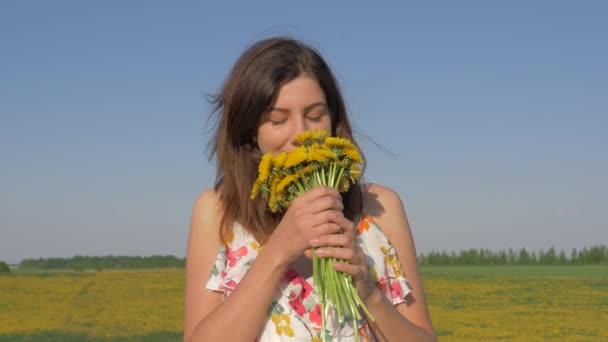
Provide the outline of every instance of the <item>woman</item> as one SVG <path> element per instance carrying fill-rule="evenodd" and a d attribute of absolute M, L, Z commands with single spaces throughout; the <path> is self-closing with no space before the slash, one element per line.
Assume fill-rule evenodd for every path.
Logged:
<path fill-rule="evenodd" d="M 389 188 L 374 184 L 356 184 L 344 195 L 325 187 L 314 188 L 301 196 L 282 214 L 271 214 L 262 199 L 250 200 L 249 195 L 257 174 L 257 166 L 263 153 L 289 152 L 299 145 L 292 138 L 303 131 L 324 128 L 336 136 L 354 140 L 344 103 L 337 83 L 327 64 L 315 50 L 294 39 L 279 37 L 258 42 L 245 51 L 236 63 L 215 100 L 215 112 L 220 119 L 210 147 L 217 160 L 217 175 L 214 189 L 203 192 L 194 203 L 187 255 L 184 341 L 318 341 L 321 335 L 319 300 L 312 281 L 311 247 L 317 247 L 318 256 L 344 259 L 347 263 L 335 263 L 334 268 L 352 275 L 359 294 L 376 321 L 372 324 L 362 321 L 357 332 L 365 339 L 388 341 L 436 341 L 417 267 L 415 247 L 405 212 L 399 196 Z M 327 329 L 334 340 L 353 341 L 354 331 L 330 320 Z"/>

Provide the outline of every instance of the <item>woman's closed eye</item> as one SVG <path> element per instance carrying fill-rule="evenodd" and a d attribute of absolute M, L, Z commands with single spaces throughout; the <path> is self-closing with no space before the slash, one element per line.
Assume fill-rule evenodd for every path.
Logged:
<path fill-rule="evenodd" d="M 271 124 L 274 125 L 279 125 L 285 122 L 288 119 L 284 118 L 286 119 L 280 119 L 270 120 Z"/>
<path fill-rule="evenodd" d="M 326 112 L 323 112 L 312 115 L 307 115 L 307 118 L 312 121 L 315 122 L 320 122 L 327 113 Z"/>
<path fill-rule="evenodd" d="M 279 125 L 287 121 L 288 117 L 288 115 L 278 112 L 280 113 L 270 113 L 267 117 L 267 121 L 271 123 L 273 125 Z"/>

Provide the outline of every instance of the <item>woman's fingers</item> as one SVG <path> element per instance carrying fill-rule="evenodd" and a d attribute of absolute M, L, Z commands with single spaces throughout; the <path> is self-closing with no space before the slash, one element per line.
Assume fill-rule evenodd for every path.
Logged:
<path fill-rule="evenodd" d="M 326 210 L 316 214 L 312 214 L 307 216 L 310 220 L 309 224 L 313 227 L 321 226 L 325 223 L 332 223 L 336 224 L 341 227 L 346 224 L 347 219 L 346 219 L 341 211 L 331 210 Z"/>
<path fill-rule="evenodd" d="M 316 249 L 315 252 L 317 256 L 325 258 L 331 257 L 344 260 L 352 263 L 357 260 L 354 260 L 355 253 L 353 249 L 349 248 L 331 247 L 322 247 Z"/>
<path fill-rule="evenodd" d="M 344 208 L 342 201 L 334 196 L 324 196 L 310 203 L 309 206 L 310 212 L 313 214 L 320 213 L 328 210 L 332 210 L 342 212 Z"/>
<path fill-rule="evenodd" d="M 300 196 L 295 199 L 294 202 L 300 202 L 308 204 L 317 200 L 324 197 L 333 197 L 337 199 L 341 199 L 340 193 L 335 189 L 324 186 L 318 186 L 306 192 Z"/>
<path fill-rule="evenodd" d="M 317 225 L 313 227 L 311 236 L 312 236 L 311 242 L 311 246 L 313 245 L 313 241 L 317 241 L 314 246 L 322 245 L 318 241 L 325 236 L 331 235 L 335 235 L 342 231 L 342 227 L 336 223 L 330 222 L 326 222 Z"/>
<path fill-rule="evenodd" d="M 363 272 L 360 266 L 358 265 L 347 263 L 340 262 L 336 262 L 332 264 L 332 267 L 337 270 L 351 275 L 355 277 L 359 276 Z"/>
<path fill-rule="evenodd" d="M 352 247 L 352 240 L 348 234 L 331 234 L 327 235 L 322 235 L 312 240 L 311 241 L 311 246 L 315 247 L 322 246 L 329 246 Z"/>

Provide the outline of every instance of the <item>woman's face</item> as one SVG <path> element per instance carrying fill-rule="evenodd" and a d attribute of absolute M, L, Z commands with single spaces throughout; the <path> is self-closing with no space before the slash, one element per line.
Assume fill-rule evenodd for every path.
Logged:
<path fill-rule="evenodd" d="M 298 134 L 308 130 L 324 128 L 331 133 L 331 120 L 324 93 L 316 79 L 307 75 L 303 75 L 286 83 L 280 88 L 275 105 L 263 116 L 262 121 L 257 133 L 257 143 L 262 153 L 270 153 L 289 152 L 300 145 L 292 140 Z"/>

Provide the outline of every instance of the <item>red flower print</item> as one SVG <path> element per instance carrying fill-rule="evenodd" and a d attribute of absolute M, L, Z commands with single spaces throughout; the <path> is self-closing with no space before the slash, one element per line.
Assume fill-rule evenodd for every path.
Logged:
<path fill-rule="evenodd" d="M 222 289 L 225 290 L 234 290 L 237 285 L 236 281 L 230 280 L 229 281 L 222 285 Z"/>
<path fill-rule="evenodd" d="M 320 326 L 322 325 L 321 308 L 321 304 L 316 304 L 316 305 L 313 310 L 309 313 L 309 320 L 314 323 Z"/>
<path fill-rule="evenodd" d="M 299 274 L 293 268 L 289 268 L 285 274 L 284 277 L 285 281 L 289 282 L 290 283 L 299 277 Z"/>
<path fill-rule="evenodd" d="M 392 282 L 390 288 L 391 286 L 391 294 L 392 298 L 402 298 L 403 294 L 400 284 L 397 282 Z"/>
<path fill-rule="evenodd" d="M 301 299 L 305 299 L 309 296 L 312 291 L 312 287 L 309 283 L 309 282 L 301 278 L 302 292 L 300 294 Z"/>
<path fill-rule="evenodd" d="M 299 316 L 303 317 L 306 312 L 306 309 L 302 303 L 300 298 L 301 297 L 297 296 L 296 297 L 289 301 L 289 303 L 291 307 Z"/>
<path fill-rule="evenodd" d="M 239 259 L 247 254 L 247 248 L 243 246 L 238 249 L 234 251 L 230 250 L 228 254 L 228 258 L 229 262 L 228 263 L 230 267 L 234 267 Z"/>

